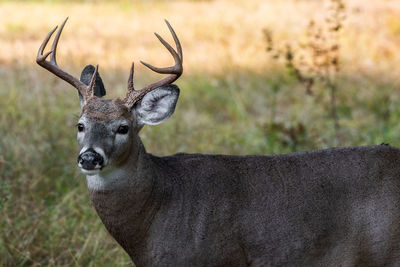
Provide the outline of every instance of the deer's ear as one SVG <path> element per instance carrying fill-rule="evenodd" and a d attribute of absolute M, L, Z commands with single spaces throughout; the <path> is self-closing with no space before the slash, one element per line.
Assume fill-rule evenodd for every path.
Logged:
<path fill-rule="evenodd" d="M 89 85 L 90 82 L 93 74 L 96 68 L 92 65 L 87 65 L 83 70 L 81 74 L 80 79 L 84 84 Z M 107 94 L 103 83 L 99 73 L 98 72 L 96 79 L 94 87 L 94 95 L 98 97 L 102 97 Z M 83 99 L 82 95 L 78 92 L 79 99 L 82 107 L 83 104 Z"/>
<path fill-rule="evenodd" d="M 139 125 L 139 126 L 143 126 L 144 124 L 153 125 L 159 124 L 168 118 L 173 114 L 179 95 L 180 90 L 177 86 L 173 84 L 169 84 L 158 88 L 151 91 L 145 95 L 141 101 L 134 106 L 132 112 L 134 112 Z"/>

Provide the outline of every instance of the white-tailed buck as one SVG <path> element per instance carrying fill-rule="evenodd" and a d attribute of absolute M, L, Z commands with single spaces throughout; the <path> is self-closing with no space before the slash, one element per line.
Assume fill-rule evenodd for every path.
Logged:
<path fill-rule="evenodd" d="M 96 67 L 88 66 L 84 69 L 80 80 L 61 70 L 56 63 L 56 50 L 60 35 L 66 20 L 57 33 L 50 52 L 44 53 L 44 49 L 55 29 L 48 34 L 38 52 L 37 63 L 78 89 L 81 106 L 77 137 L 81 150 L 78 159 L 78 165 L 86 176 L 90 197 L 99 216 L 110 233 L 129 255 L 137 266 L 370 266 L 400 266 L 400 150 L 386 145 L 374 146 L 338 148 L 273 156 L 245 156 L 182 154 L 160 157 L 147 153 L 138 135 L 141 128 L 146 124 L 152 125 L 160 123 L 173 114 L 179 94 L 178 86 L 172 84 L 182 73 L 182 48 L 172 27 L 167 23 L 176 44 L 176 51 L 157 34 L 158 38 L 173 56 L 175 63 L 174 67 L 158 68 L 142 62 L 153 71 L 169 75 L 159 81 L 136 91 L 133 86 L 133 63 L 129 77 L 127 94 L 124 98 L 104 99 L 105 91 Z"/>

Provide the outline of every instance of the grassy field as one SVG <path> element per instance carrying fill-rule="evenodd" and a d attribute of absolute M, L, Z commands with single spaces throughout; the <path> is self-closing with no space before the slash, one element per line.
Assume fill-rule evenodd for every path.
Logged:
<path fill-rule="evenodd" d="M 375 1 L 347 0 L 345 9 L 346 17 L 337 40 L 340 46 L 340 70 L 334 78 L 337 89 L 337 111 L 340 128 L 335 132 L 329 113 L 329 94 L 322 83 L 316 83 L 311 94 L 307 94 L 304 85 L 288 72 L 284 61 L 274 59 L 266 50 L 266 42 L 263 29 L 271 29 L 277 47 L 295 46 L 305 38 L 310 19 L 321 25 L 329 14 L 329 7 L 323 1 L 269 0 L 229 0 L 223 1 L 14 1 L 0 1 L 0 266 L 115 266 L 130 265 L 129 258 L 106 232 L 89 201 L 84 177 L 76 168 L 77 146 L 75 140 L 75 126 L 79 112 L 79 103 L 75 89 L 36 65 L 35 60 L 38 47 L 49 30 L 69 16 L 58 50 L 58 64 L 77 77 L 85 64 L 99 64 L 102 77 L 108 91 L 108 97 L 124 96 L 131 61 L 143 60 L 155 65 L 164 66 L 172 63 L 171 57 L 152 34 L 154 30 L 171 41 L 164 19 L 168 19 L 175 29 L 183 45 L 184 57 L 184 73 L 177 83 L 181 89 L 181 96 L 175 114 L 162 125 L 143 128 L 141 136 L 148 151 L 159 156 L 182 152 L 245 154 L 273 154 L 337 146 L 377 144 L 387 142 L 395 146 L 400 146 L 400 4 L 397 0 Z M 136 63 L 136 86 L 140 87 L 160 77 Z"/>

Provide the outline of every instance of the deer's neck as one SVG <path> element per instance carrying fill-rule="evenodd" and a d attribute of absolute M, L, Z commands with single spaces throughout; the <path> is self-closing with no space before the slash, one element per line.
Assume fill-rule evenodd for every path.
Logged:
<path fill-rule="evenodd" d="M 136 258 L 144 252 L 140 251 L 144 248 L 147 232 L 162 202 L 164 191 L 159 179 L 157 179 L 157 166 L 153 161 L 151 155 L 147 154 L 140 140 L 138 140 L 138 146 L 132 148 L 131 154 L 125 164 L 120 168 L 107 173 L 89 177 L 87 177 L 87 181 L 91 200 L 99 216 L 110 233 L 127 252 L 132 258 Z"/>
<path fill-rule="evenodd" d="M 94 175 L 87 175 L 86 177 L 88 189 L 91 191 L 119 191 L 127 188 L 131 188 L 135 187 L 139 189 L 146 186 L 150 182 L 149 179 L 145 179 L 144 176 L 148 176 L 152 170 L 151 166 L 149 166 L 149 156 L 146 152 L 141 140 L 138 138 L 136 143 L 132 144 L 128 154 L 123 163 L 117 167 L 107 167 L 99 173 Z"/>

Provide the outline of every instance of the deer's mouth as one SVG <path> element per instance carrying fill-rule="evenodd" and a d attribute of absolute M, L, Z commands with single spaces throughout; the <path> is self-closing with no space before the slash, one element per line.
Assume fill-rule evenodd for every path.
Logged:
<path fill-rule="evenodd" d="M 95 166 L 95 168 L 91 168 L 91 169 L 86 168 L 79 163 L 78 162 L 78 166 L 83 174 L 88 175 L 95 175 L 100 173 L 100 171 L 105 167 L 103 166 Z"/>

